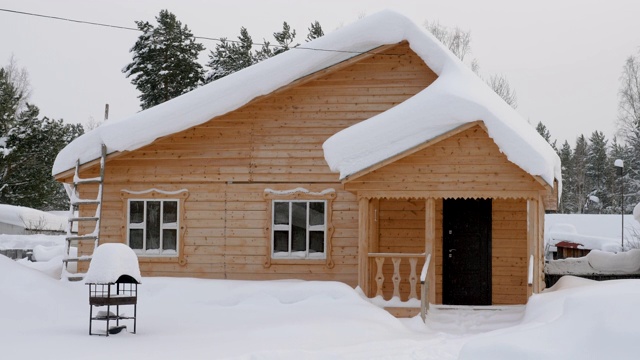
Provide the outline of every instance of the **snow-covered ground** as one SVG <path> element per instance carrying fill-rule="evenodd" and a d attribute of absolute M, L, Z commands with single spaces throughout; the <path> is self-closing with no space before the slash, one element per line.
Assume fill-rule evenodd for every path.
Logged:
<path fill-rule="evenodd" d="M 551 291 L 532 297 L 522 318 L 515 312 L 458 312 L 446 310 L 432 313 L 426 326 L 418 318 L 399 320 L 363 299 L 350 287 L 337 282 L 208 280 L 183 278 L 143 278 L 139 296 L 137 334 L 123 333 L 106 338 L 88 335 L 88 292 L 86 284 L 60 281 L 0 255 L 0 356 L 5 359 L 111 359 L 118 358 L 157 359 L 211 359 L 228 358 L 251 359 L 616 359 L 636 359 L 640 351 L 640 306 L 640 281 L 629 280 L 598 283 L 575 278 L 565 278 Z"/>

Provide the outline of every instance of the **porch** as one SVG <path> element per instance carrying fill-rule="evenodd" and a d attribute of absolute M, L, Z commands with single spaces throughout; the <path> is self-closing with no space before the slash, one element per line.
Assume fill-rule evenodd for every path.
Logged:
<path fill-rule="evenodd" d="M 542 235 L 539 219 L 545 213 L 539 201 L 524 198 L 514 199 L 489 199 L 488 221 L 489 233 L 485 261 L 478 264 L 481 268 L 465 266 L 466 262 L 477 255 L 472 253 L 461 262 L 449 262 L 455 256 L 461 256 L 466 251 L 478 251 L 477 247 L 465 245 L 453 250 L 447 243 L 447 237 L 443 233 L 445 198 L 370 198 L 360 197 L 359 205 L 359 287 L 371 301 L 399 317 L 413 317 L 430 304 L 441 305 L 473 305 L 496 306 L 525 304 L 530 294 L 541 290 L 540 265 L 536 259 L 543 259 L 538 253 L 541 249 L 538 239 Z M 473 288 L 476 277 L 466 281 L 458 281 L 461 272 L 452 272 L 451 266 L 471 272 L 485 272 L 487 285 L 483 288 Z M 485 300 L 476 300 L 475 294 L 484 291 Z M 453 281 L 447 281 L 447 273 L 456 274 Z M 470 241 L 476 242 L 475 237 Z"/>

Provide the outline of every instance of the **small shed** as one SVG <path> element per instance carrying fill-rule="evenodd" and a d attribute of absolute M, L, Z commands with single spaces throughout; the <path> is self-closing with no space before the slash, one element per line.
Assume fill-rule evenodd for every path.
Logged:
<path fill-rule="evenodd" d="M 107 335 L 117 333 L 127 327 L 120 322 L 126 320 L 133 323 L 133 329 L 132 333 L 136 333 L 137 301 L 137 285 L 141 283 L 141 276 L 137 256 L 131 248 L 124 244 L 109 243 L 101 245 L 95 251 L 85 278 L 85 282 L 89 287 L 90 320 L 89 325 L 89 335 Z M 104 333 L 93 333 L 93 321 L 104 321 L 106 324 Z M 129 306 L 128 310 L 133 312 L 126 314 L 120 312 L 120 306 Z M 106 310 L 98 310 L 94 315 L 94 308 L 106 308 Z M 110 326 L 114 320 L 116 326 Z"/>
<path fill-rule="evenodd" d="M 557 255 L 553 257 L 555 261 L 557 259 L 576 258 L 586 256 L 591 250 L 584 247 L 584 245 L 580 243 L 568 241 L 561 241 L 555 244 L 557 251 Z"/>

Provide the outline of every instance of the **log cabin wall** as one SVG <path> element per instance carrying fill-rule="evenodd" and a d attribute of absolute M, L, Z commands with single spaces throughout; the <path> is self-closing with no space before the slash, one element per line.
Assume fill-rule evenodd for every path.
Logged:
<path fill-rule="evenodd" d="M 324 159 L 322 145 L 326 139 L 340 130 L 385 111 L 412 96 L 432 83 L 437 77 L 404 42 L 372 56 L 367 54 L 322 71 L 322 76 L 310 75 L 309 80 L 302 79 L 291 86 L 255 100 L 241 108 L 203 124 L 160 139 L 140 149 L 122 154 L 109 160 L 106 165 L 101 242 L 126 242 L 126 203 L 121 190 L 142 191 L 154 188 L 164 191 L 186 190 L 184 204 L 184 219 L 181 225 L 184 259 L 153 257 L 140 257 L 141 270 L 144 276 L 187 276 L 209 278 L 259 279 L 289 278 L 339 280 L 355 286 L 357 281 L 358 207 L 356 196 L 344 190 L 336 174 L 330 171 Z M 271 220 L 266 218 L 268 202 L 264 197 L 264 189 L 289 190 L 298 187 L 318 192 L 332 187 L 337 192 L 332 209 L 332 256 L 335 266 L 331 267 L 321 264 L 274 264 L 264 266 L 271 235 L 265 230 Z M 83 171 L 82 177 L 94 176 L 96 168 Z"/>
<path fill-rule="evenodd" d="M 513 198 L 528 196 L 538 198 L 545 189 L 536 179 L 507 159 L 481 125 L 477 125 L 397 160 L 390 164 L 348 181 L 344 186 L 348 191 L 358 192 L 359 196 L 370 198 L 380 197 L 401 198 L 423 198 L 427 196 L 435 198 L 449 197 L 472 198 Z"/>
<path fill-rule="evenodd" d="M 384 253 L 412 253 L 419 254 L 425 252 L 425 201 L 421 199 L 381 199 L 377 208 L 378 214 L 377 218 L 378 248 L 377 252 Z M 394 273 L 394 268 L 391 259 L 386 259 L 383 268 L 383 275 L 385 279 L 383 286 L 384 299 L 391 299 L 393 292 L 392 278 Z M 402 301 L 408 299 L 411 290 L 408 276 L 410 272 L 410 265 L 407 259 L 402 259 L 400 266 L 400 273 L 403 277 L 400 286 L 400 293 Z M 424 256 L 418 261 L 417 268 L 419 272 L 424 264 Z M 375 283 L 375 271 L 371 271 L 372 278 L 371 283 Z M 376 269 L 376 265 L 373 261 L 370 269 Z"/>

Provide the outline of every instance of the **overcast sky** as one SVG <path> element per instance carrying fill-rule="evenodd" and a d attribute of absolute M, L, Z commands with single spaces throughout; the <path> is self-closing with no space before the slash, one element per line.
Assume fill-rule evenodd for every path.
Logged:
<path fill-rule="evenodd" d="M 426 19 L 472 31 L 472 57 L 478 60 L 482 75 L 497 73 L 505 75 L 517 93 L 519 113 L 534 125 L 541 120 L 560 143 L 567 139 L 573 145 L 578 135 L 600 130 L 610 139 L 614 135 L 619 79 L 625 59 L 638 51 L 640 44 L 640 1 L 624 0 L 593 1 L 587 0 L 524 1 L 472 0 L 444 1 L 325 0 L 321 1 L 285 0 L 246 0 L 224 1 L 200 0 L 91 0 L 0 0 L 0 8 L 130 27 L 135 27 L 134 20 L 153 21 L 162 8 L 171 11 L 198 36 L 237 38 L 241 26 L 246 27 L 256 43 L 265 38 L 274 43 L 271 34 L 281 29 L 284 20 L 298 32 L 297 40 L 302 43 L 311 22 L 318 20 L 326 33 L 383 9 L 393 9 L 409 17 L 421 27 Z M 93 26 L 10 13 L 0 11 L 0 64 L 4 66 L 12 55 L 28 70 L 33 90 L 31 101 L 41 109 L 41 115 L 76 123 L 103 119 L 105 102 L 110 104 L 110 118 L 122 118 L 139 111 L 138 92 L 120 70 L 131 61 L 130 49 L 139 34 L 133 31 Z M 202 64 L 206 63 L 208 51 L 215 48 L 215 42 L 203 40 Z"/>

